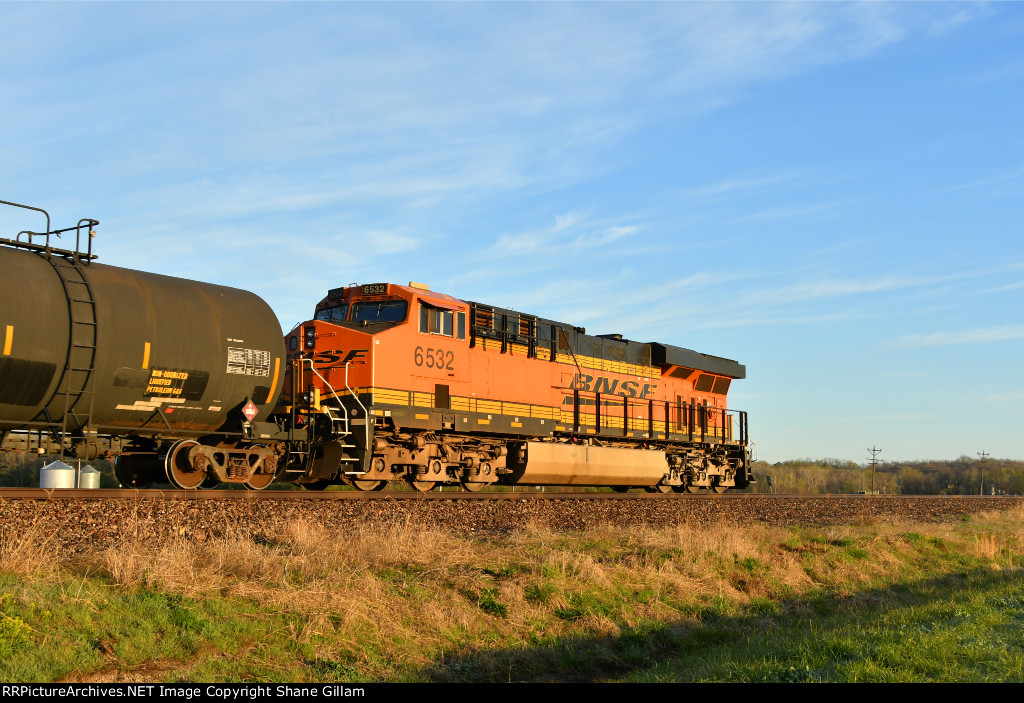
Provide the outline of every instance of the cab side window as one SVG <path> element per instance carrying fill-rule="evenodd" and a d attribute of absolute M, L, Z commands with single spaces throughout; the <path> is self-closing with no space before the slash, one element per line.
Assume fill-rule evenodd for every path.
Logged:
<path fill-rule="evenodd" d="M 465 339 L 465 313 L 440 308 L 421 302 L 419 320 L 419 332 Z"/>

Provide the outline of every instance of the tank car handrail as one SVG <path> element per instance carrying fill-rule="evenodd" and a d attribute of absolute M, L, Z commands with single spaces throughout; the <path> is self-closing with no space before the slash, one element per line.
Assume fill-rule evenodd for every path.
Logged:
<path fill-rule="evenodd" d="M 87 240 L 88 246 L 85 258 L 85 263 L 88 264 L 93 257 L 92 252 L 92 240 L 95 236 L 95 232 L 91 229 L 99 224 L 99 221 L 89 218 L 81 218 L 75 227 L 76 235 L 76 245 L 75 249 L 76 255 L 79 255 L 80 249 L 80 243 L 81 229 L 84 222 L 87 232 Z M 67 228 L 67 231 L 73 228 Z"/>
<path fill-rule="evenodd" d="M 87 264 L 93 259 L 97 258 L 92 252 L 92 239 L 95 235 L 91 228 L 98 225 L 99 221 L 89 218 L 81 218 L 76 226 L 55 230 L 51 230 L 51 219 L 49 213 L 43 209 L 8 201 L 0 200 L 0 204 L 31 210 L 43 213 L 46 218 L 46 230 L 42 232 L 36 232 L 29 230 L 23 230 L 18 233 L 14 240 L 0 239 L 0 242 L 18 247 L 44 252 L 48 258 L 51 253 L 72 257 L 76 262 L 82 260 Z M 74 251 L 51 248 L 50 235 L 55 233 L 59 238 L 63 232 L 76 231 L 76 244 Z M 88 247 L 85 252 L 81 252 L 81 230 L 84 225 L 89 231 Z M 45 245 L 40 245 L 33 242 L 33 237 L 45 237 Z M 22 241 L 22 235 L 27 235 L 27 240 Z"/>
<path fill-rule="evenodd" d="M 98 257 L 92 253 L 92 239 L 96 234 L 91 228 L 99 224 L 99 221 L 89 218 L 83 218 L 76 226 L 45 232 L 34 232 L 30 230 L 22 230 L 17 234 L 15 239 L 0 238 L 0 243 L 44 253 L 47 257 L 53 253 L 87 264 Z M 74 249 L 60 249 L 50 245 L 50 234 L 56 234 L 59 238 L 61 234 L 70 231 L 76 231 L 76 244 Z M 84 252 L 81 248 L 81 230 L 83 226 L 88 228 L 88 246 Z M 33 237 L 45 237 L 45 244 L 39 244 L 32 241 Z M 22 235 L 27 235 L 27 240 L 22 241 Z"/>
<path fill-rule="evenodd" d="M 46 216 L 47 226 L 47 232 L 50 232 L 50 217 L 47 211 L 36 207 L 0 200 L 0 204 L 3 204 L 15 207 L 37 211 L 42 213 Z"/>

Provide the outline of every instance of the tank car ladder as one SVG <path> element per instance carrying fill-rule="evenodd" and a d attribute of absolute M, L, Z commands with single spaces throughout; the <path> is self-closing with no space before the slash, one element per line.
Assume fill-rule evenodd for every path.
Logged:
<path fill-rule="evenodd" d="M 83 265 L 76 252 L 72 258 L 51 255 L 50 262 L 60 279 L 68 301 L 69 329 L 69 343 L 62 382 L 63 388 L 55 393 L 54 397 L 64 396 L 64 407 L 61 419 L 62 458 L 64 453 L 63 442 L 69 431 L 85 431 L 91 425 L 95 398 L 94 388 L 97 347 L 97 322 L 95 298 L 91 287 L 82 269 Z M 87 408 L 79 407 L 86 400 Z"/>
<path fill-rule="evenodd" d="M 89 218 L 80 219 L 76 226 L 51 231 L 49 213 L 41 208 L 0 200 L 0 204 L 41 212 L 46 218 L 46 232 L 21 231 L 15 240 L 1 239 L 0 243 L 35 252 L 51 264 L 60 279 L 68 304 L 68 348 L 63 374 L 57 383 L 57 388 L 34 419 L 44 418 L 50 432 L 61 444 L 60 458 L 64 458 L 66 449 L 64 442 L 69 432 L 69 417 L 74 419 L 73 431 L 81 431 L 84 436 L 91 423 L 94 410 L 94 387 L 97 341 L 96 305 L 92 289 L 82 269 L 97 257 L 92 252 L 93 228 L 100 222 Z M 50 235 L 60 236 L 73 230 L 76 234 L 75 250 L 51 247 Z M 50 407 L 56 398 L 64 396 L 64 407 L 59 424 L 50 413 Z M 88 408 L 83 417 L 76 411 L 85 396 L 88 396 Z M 82 244 L 83 227 L 86 235 L 84 250 Z M 42 238 L 45 244 L 33 242 L 36 237 Z M 60 428 L 59 438 L 57 431 L 58 424 Z"/>

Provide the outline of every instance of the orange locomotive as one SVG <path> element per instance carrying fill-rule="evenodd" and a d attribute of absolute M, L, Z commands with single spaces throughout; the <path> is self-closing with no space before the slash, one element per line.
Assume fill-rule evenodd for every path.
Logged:
<path fill-rule="evenodd" d="M 406 481 L 423 492 L 439 484 L 460 484 L 470 491 L 497 484 L 609 486 L 623 491 L 636 486 L 655 492 L 742 489 L 754 480 L 750 471 L 746 413 L 727 409 L 726 398 L 732 380 L 745 377 L 743 364 L 669 345 L 625 340 L 619 335 L 588 336 L 582 328 L 444 295 L 419 284 L 400 285 L 381 283 L 333 289 L 316 307 L 315 319 L 297 326 L 285 337 L 290 361 L 277 411 L 280 424 L 291 428 L 288 456 L 276 478 L 318 488 L 341 482 L 363 490 L 380 490 L 393 481 Z"/>

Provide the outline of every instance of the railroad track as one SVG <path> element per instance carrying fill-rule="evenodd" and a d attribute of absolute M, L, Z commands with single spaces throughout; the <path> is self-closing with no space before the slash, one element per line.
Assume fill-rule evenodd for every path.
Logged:
<path fill-rule="evenodd" d="M 993 509 L 1007 507 L 1021 498 L 1006 496 L 922 496 L 842 494 L 772 494 L 733 492 L 718 494 L 707 492 L 692 494 L 629 492 L 540 491 L 532 490 L 481 492 L 457 491 L 391 491 L 369 492 L 360 491 L 234 490 L 121 489 L 76 489 L 0 488 L 0 500 L 177 500 L 194 501 L 217 500 L 248 501 L 278 500 L 291 501 L 437 501 L 457 500 L 484 501 L 515 500 L 626 501 L 649 500 L 661 501 L 734 500 L 740 499 L 771 501 L 782 500 L 865 501 L 900 502 L 904 501 L 968 499 L 990 503 Z"/>
<path fill-rule="evenodd" d="M 86 500 L 117 499 L 156 500 L 227 500 L 250 501 L 275 500 L 299 501 L 384 501 L 445 500 L 673 500 L 687 500 L 703 498 L 735 498 L 757 495 L 741 493 L 725 494 L 668 494 L 637 492 L 622 493 L 606 492 L 571 492 L 527 490 L 492 492 L 472 492 L 459 490 L 422 492 L 414 491 L 391 491 L 369 492 L 360 491 L 234 490 L 124 489 L 53 489 L 31 488 L 0 488 L 0 499 L 27 500 Z"/>

